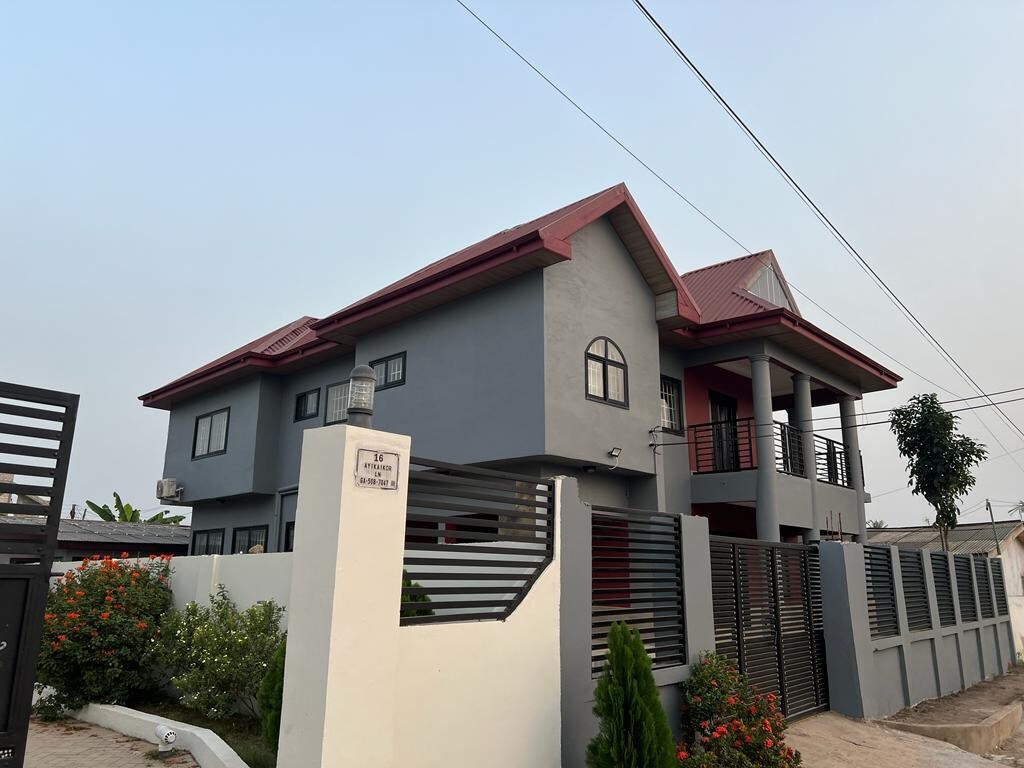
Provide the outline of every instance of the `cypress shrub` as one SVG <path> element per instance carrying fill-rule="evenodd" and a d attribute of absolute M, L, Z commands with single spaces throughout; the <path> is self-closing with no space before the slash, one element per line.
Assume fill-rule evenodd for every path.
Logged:
<path fill-rule="evenodd" d="M 261 684 L 258 696 L 258 703 L 261 715 L 262 735 L 265 743 L 275 752 L 278 748 L 282 708 L 286 649 L 287 636 L 285 636 L 271 658 L 267 672 Z"/>
<path fill-rule="evenodd" d="M 608 639 L 608 653 L 603 672 L 596 689 L 594 711 L 600 722 L 599 732 L 587 748 L 586 762 L 589 768 L 674 768 L 678 763 L 675 746 L 666 714 L 661 706 L 653 676 L 651 662 L 639 634 L 624 623 L 615 623 L 610 629 Z"/>

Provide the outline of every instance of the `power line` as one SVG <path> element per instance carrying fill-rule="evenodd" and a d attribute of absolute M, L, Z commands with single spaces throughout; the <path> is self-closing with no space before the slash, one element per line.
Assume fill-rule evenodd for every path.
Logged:
<path fill-rule="evenodd" d="M 939 401 L 939 405 L 946 405 L 955 403 L 964 402 L 985 397 L 990 397 L 1024 391 L 1024 386 L 995 392 L 943 401 Z M 882 413 L 888 413 L 892 411 L 892 408 L 872 411 L 863 411 L 859 414 L 862 416 L 876 415 Z M 842 415 L 833 415 L 829 416 L 819 416 L 814 418 L 815 422 L 826 420 L 832 420 L 842 418 Z"/>
<path fill-rule="evenodd" d="M 954 369 L 965 380 L 980 394 L 985 391 L 941 343 L 850 242 L 763 143 L 640 0 L 633 0 L 636 7 L 714 98 L 762 155 L 838 242 L 912 325 Z M 1024 431 L 996 404 L 989 401 L 1006 422 L 1024 439 Z"/>
<path fill-rule="evenodd" d="M 506 48 L 525 64 L 567 102 L 677 197 L 746 253 L 750 255 L 750 250 L 727 230 L 688 198 L 586 110 L 498 32 L 461 0 L 456 0 L 460 6 Z M 954 392 L 925 376 L 880 347 L 850 326 L 791 281 L 786 280 L 789 287 L 838 324 L 888 359 L 925 382 L 950 395 L 957 396 Z M 980 423 L 1002 449 L 1008 452 L 1006 447 L 979 414 L 974 414 Z M 763 267 L 771 268 L 768 263 L 758 258 Z M 1014 461 L 1023 473 L 1024 468 L 1014 457 Z"/>
<path fill-rule="evenodd" d="M 899 492 L 909 490 L 911 486 L 908 484 L 876 494 L 871 494 L 873 500 Z M 1000 459 L 1024 451 L 1024 446 L 1011 451 L 993 456 L 988 456 L 981 462 L 986 462 Z"/>

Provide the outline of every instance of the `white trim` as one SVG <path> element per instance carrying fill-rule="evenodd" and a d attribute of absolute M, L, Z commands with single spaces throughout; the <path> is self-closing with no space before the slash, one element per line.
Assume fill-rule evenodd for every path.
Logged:
<path fill-rule="evenodd" d="M 72 715 L 76 718 L 157 745 L 155 729 L 159 725 L 165 725 L 177 733 L 176 748 L 190 752 L 201 768 L 248 768 L 245 762 L 213 731 L 116 705 L 90 704 Z"/>

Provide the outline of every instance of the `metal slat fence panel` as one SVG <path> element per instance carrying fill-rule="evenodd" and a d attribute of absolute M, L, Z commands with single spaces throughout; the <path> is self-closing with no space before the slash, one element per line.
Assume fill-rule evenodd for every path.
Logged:
<path fill-rule="evenodd" d="M 607 651 L 607 636 L 612 624 L 621 621 L 638 631 L 656 668 L 684 665 L 687 660 L 683 597 L 681 533 L 678 515 L 596 505 L 591 508 L 592 540 L 592 674 L 597 677 L 602 671 Z"/>
<path fill-rule="evenodd" d="M 6 436 L 0 444 L 0 473 L 6 475 L 0 485 L 0 554 L 10 556 L 10 564 L 0 565 L 0 768 L 20 768 L 24 763 L 24 751 L 43 614 L 59 523 L 79 401 L 79 396 L 0 382 L 0 433 Z"/>
<path fill-rule="evenodd" d="M 930 612 L 927 589 L 925 580 L 922 550 L 908 550 L 900 549 L 898 553 L 901 573 L 903 594 L 906 606 L 908 627 L 910 631 L 932 630 L 932 622 Z"/>
<path fill-rule="evenodd" d="M 956 625 L 956 619 L 952 580 L 947 552 L 930 552 L 931 563 L 940 623 L 941 628 Z"/>
<path fill-rule="evenodd" d="M 534 477 L 412 457 L 410 471 L 402 586 L 399 619 L 401 625 L 504 619 L 511 614 L 552 559 L 554 548 L 554 482 Z"/>
<path fill-rule="evenodd" d="M 995 616 L 991 585 L 988 569 L 986 565 L 987 556 L 983 555 L 974 555 L 974 566 L 980 609 L 982 618 L 992 618 Z"/>
<path fill-rule="evenodd" d="M 890 551 L 888 547 L 873 545 L 865 545 L 864 551 L 869 623 L 872 638 L 881 638 L 899 635 L 899 626 Z"/>
<path fill-rule="evenodd" d="M 991 560 L 991 565 L 994 589 L 995 589 L 996 607 L 998 615 L 1003 616 L 1009 615 L 1008 604 L 1002 562 L 1001 558 L 995 558 Z"/>
<path fill-rule="evenodd" d="M 978 611 L 973 587 L 971 559 L 969 555 L 954 555 L 954 564 L 961 617 L 961 622 L 973 622 L 978 620 Z"/>
<path fill-rule="evenodd" d="M 777 545 L 718 537 L 711 537 L 712 588 L 717 652 L 733 660 L 742 674 L 762 692 L 779 694 L 783 713 L 792 718 L 827 708 L 828 690 L 823 629 L 820 566 L 817 548 L 798 545 Z"/>

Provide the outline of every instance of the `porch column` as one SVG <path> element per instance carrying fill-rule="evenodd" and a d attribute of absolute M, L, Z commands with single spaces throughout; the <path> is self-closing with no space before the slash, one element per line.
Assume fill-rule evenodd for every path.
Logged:
<path fill-rule="evenodd" d="M 758 540 L 780 542 L 779 517 L 775 501 L 775 454 L 773 414 L 769 355 L 757 354 L 750 357 L 757 460 L 757 476 L 756 523 Z"/>
<path fill-rule="evenodd" d="M 814 441 L 811 390 L 809 374 L 797 373 L 792 376 L 794 395 L 794 406 L 795 426 L 800 430 L 802 441 L 802 455 L 805 475 L 810 485 L 812 514 L 811 518 L 812 526 L 805 535 L 805 542 L 817 542 L 820 538 L 820 525 L 816 497 L 817 490 L 816 461 Z"/>
<path fill-rule="evenodd" d="M 864 487 L 859 445 L 859 437 L 856 422 L 855 399 L 852 395 L 844 395 L 840 401 L 840 410 L 842 433 L 846 463 L 847 477 L 851 488 L 856 492 L 857 508 L 857 528 L 853 538 L 857 542 L 863 542 L 865 538 L 866 526 Z"/>

